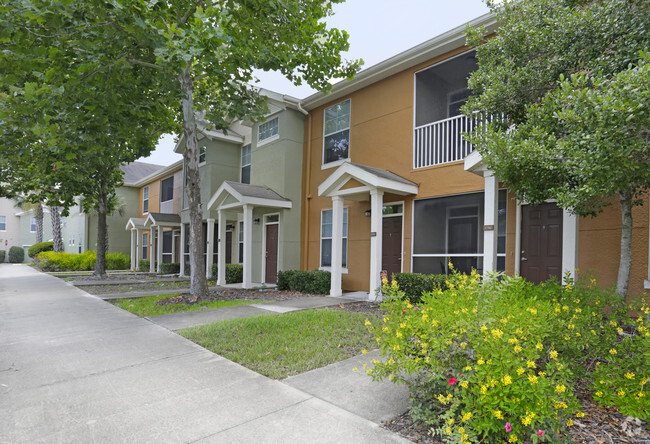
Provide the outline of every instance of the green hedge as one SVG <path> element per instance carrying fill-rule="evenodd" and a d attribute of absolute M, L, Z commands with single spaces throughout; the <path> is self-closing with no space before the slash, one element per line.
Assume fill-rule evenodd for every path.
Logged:
<path fill-rule="evenodd" d="M 331 282 L 331 276 L 330 272 L 317 270 L 308 271 L 294 270 L 278 271 L 278 278 L 277 282 L 278 290 L 285 290 L 296 291 L 311 294 L 329 294 Z"/>
<path fill-rule="evenodd" d="M 400 273 L 395 273 L 391 276 L 397 283 L 400 290 L 404 292 L 405 298 L 409 299 L 412 303 L 416 303 L 420 302 L 423 293 L 427 293 L 436 290 L 447 290 L 446 280 L 448 275 L 436 274 Z"/>
<path fill-rule="evenodd" d="M 161 266 L 161 274 L 176 274 L 180 272 L 180 263 L 162 263 Z"/>
<path fill-rule="evenodd" d="M 138 270 L 141 272 L 149 272 L 150 270 L 150 260 L 141 259 L 139 262 L 139 265 Z"/>
<path fill-rule="evenodd" d="M 45 251 L 37 255 L 34 259 L 34 264 L 40 269 L 44 271 L 93 271 L 96 260 L 96 251 L 89 251 L 78 254 L 72 254 L 64 252 L 57 253 L 50 251 Z M 106 270 L 121 270 L 128 269 L 130 265 L 130 257 L 122 253 L 108 253 L 106 256 Z"/>
<path fill-rule="evenodd" d="M 52 240 L 47 242 L 43 242 L 35 244 L 29 247 L 28 252 L 28 257 L 33 258 L 41 252 L 44 251 L 52 251 L 53 249 L 53 244 Z"/>
<path fill-rule="evenodd" d="M 241 283 L 243 280 L 243 265 L 239 264 L 226 264 L 226 284 Z M 218 275 L 218 264 L 213 264 L 212 273 L 213 279 L 216 279 Z"/>
<path fill-rule="evenodd" d="M 24 252 L 23 248 L 16 246 L 12 246 L 9 251 L 9 262 L 12 263 L 22 263 L 24 260 Z"/>
<path fill-rule="evenodd" d="M 0 263 L 4 263 L 5 262 L 5 258 L 6 254 L 5 250 L 0 250 Z"/>

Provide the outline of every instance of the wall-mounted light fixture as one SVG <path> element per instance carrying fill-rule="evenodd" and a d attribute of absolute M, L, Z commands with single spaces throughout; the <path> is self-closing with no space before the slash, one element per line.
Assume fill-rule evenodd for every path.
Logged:
<path fill-rule="evenodd" d="M 253 224 L 258 225 L 260 224 L 260 218 L 257 218 L 253 220 Z"/>
<path fill-rule="evenodd" d="M 371 209 L 367 209 L 364 213 L 364 214 L 366 217 L 370 217 L 371 215 Z"/>
<path fill-rule="evenodd" d="M 231 231 L 234 230 L 234 225 L 230 224 L 228 224 L 227 226 L 226 224 L 226 229 L 227 231 Z"/>

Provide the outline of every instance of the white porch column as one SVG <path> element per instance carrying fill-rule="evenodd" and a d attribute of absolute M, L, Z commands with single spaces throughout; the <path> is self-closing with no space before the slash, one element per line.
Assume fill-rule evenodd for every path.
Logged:
<path fill-rule="evenodd" d="M 565 274 L 568 273 L 572 279 L 576 280 L 576 270 L 578 266 L 578 217 L 565 209 L 563 210 L 562 257 L 562 280 L 565 281 Z"/>
<path fill-rule="evenodd" d="M 181 223 L 180 232 L 180 247 L 181 251 L 180 252 L 180 275 L 183 276 L 185 275 L 185 254 L 184 256 L 185 248 L 185 224 Z"/>
<path fill-rule="evenodd" d="M 252 240 L 253 206 L 249 205 L 243 205 L 244 227 L 244 233 L 243 240 L 244 244 L 243 276 L 242 288 L 252 288 Z"/>
<path fill-rule="evenodd" d="M 131 255 L 131 269 L 132 271 L 136 271 L 137 265 L 137 261 L 136 257 L 137 251 L 137 232 L 135 228 L 132 228 L 131 231 L 131 251 L 130 249 Z"/>
<path fill-rule="evenodd" d="M 171 235 L 172 242 L 171 249 L 172 247 L 171 254 L 171 262 L 174 262 L 174 259 L 176 255 L 175 235 L 175 231 L 176 230 L 172 229 L 172 237 Z"/>
<path fill-rule="evenodd" d="M 155 271 L 155 266 L 154 245 L 154 229 L 153 225 L 150 229 L 149 238 L 149 249 L 148 253 L 150 262 L 150 273 L 154 273 Z"/>
<path fill-rule="evenodd" d="M 212 278 L 212 270 L 214 250 L 214 241 L 213 243 L 214 235 L 214 230 L 215 220 L 211 218 L 207 220 L 207 231 L 206 254 L 206 278 Z"/>
<path fill-rule="evenodd" d="M 162 227 L 158 225 L 157 232 L 158 237 L 157 242 L 157 258 L 156 271 L 157 273 L 161 273 L 162 256 L 163 244 Z"/>
<path fill-rule="evenodd" d="M 330 296 L 339 297 L 342 295 L 342 242 L 343 220 L 343 198 L 339 196 L 332 196 L 332 236 L 331 259 L 331 281 Z"/>
<path fill-rule="evenodd" d="M 382 282 L 381 284 L 382 254 L 383 226 L 383 190 L 374 189 L 370 191 L 371 205 L 370 251 L 370 273 L 369 300 L 376 300 L 380 293 Z"/>
<path fill-rule="evenodd" d="M 484 175 L 485 186 L 484 199 L 484 243 L 483 248 L 484 252 L 483 267 L 483 274 L 486 275 L 497 270 L 497 239 L 498 229 L 497 225 L 498 221 L 498 182 L 492 171 L 486 171 Z"/>
<path fill-rule="evenodd" d="M 136 272 L 139 268 L 139 263 L 141 256 L 141 230 L 140 230 L 136 228 L 136 257 L 135 255 Z"/>
<path fill-rule="evenodd" d="M 515 234 L 515 275 L 520 275 L 521 270 L 521 245 L 522 213 L 521 202 L 517 200 L 516 211 Z"/>
<path fill-rule="evenodd" d="M 225 215 L 223 211 L 219 210 L 218 213 L 218 262 L 217 285 L 226 285 L 226 219 Z"/>

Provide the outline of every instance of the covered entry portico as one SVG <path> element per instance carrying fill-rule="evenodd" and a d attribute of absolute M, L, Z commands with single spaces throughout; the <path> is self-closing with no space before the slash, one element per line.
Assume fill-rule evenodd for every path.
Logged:
<path fill-rule="evenodd" d="M 231 181 L 224 181 L 211 198 L 207 206 L 207 211 L 216 210 L 218 214 L 217 236 L 218 250 L 217 285 L 226 285 L 226 226 L 229 221 L 237 222 L 241 217 L 243 224 L 243 271 L 242 288 L 253 288 L 252 280 L 253 214 L 254 208 L 283 209 L 292 209 L 292 202 L 265 186 L 245 184 Z M 209 243 L 208 248 L 208 257 L 212 257 L 214 250 L 214 243 Z"/>
<path fill-rule="evenodd" d="M 134 217 L 129 219 L 125 229 L 131 231 L 130 243 L 131 271 L 137 271 L 138 269 L 139 262 L 141 258 L 141 251 L 142 251 L 140 243 L 141 235 L 142 231 L 146 229 L 144 225 L 145 219 L 143 218 L 138 218 Z"/>
<path fill-rule="evenodd" d="M 150 213 L 144 221 L 144 228 L 150 230 L 149 240 L 150 246 L 150 273 L 160 273 L 163 260 L 163 254 L 167 254 L 171 256 L 170 262 L 173 262 L 173 258 L 177 256 L 175 236 L 180 233 L 181 225 L 181 220 L 179 214 L 169 213 Z M 163 242 L 163 229 L 167 229 L 171 234 L 171 245 L 166 252 Z"/>
<path fill-rule="evenodd" d="M 330 295 L 335 297 L 342 296 L 342 264 L 344 200 L 361 201 L 370 200 L 370 269 L 369 292 L 371 300 L 376 298 L 375 291 L 381 287 L 382 252 L 382 219 L 384 198 L 384 193 L 406 196 L 418 194 L 418 185 L 387 170 L 352 163 L 346 161 L 340 166 L 323 182 L 318 187 L 319 196 L 332 198 L 332 240 L 331 263 L 331 282 Z"/>

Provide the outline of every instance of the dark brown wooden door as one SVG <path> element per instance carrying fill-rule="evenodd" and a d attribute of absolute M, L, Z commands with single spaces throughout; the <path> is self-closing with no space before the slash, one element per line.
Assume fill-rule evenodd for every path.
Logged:
<path fill-rule="evenodd" d="M 231 264 L 232 248 L 232 232 L 227 230 L 226 235 L 226 250 L 225 254 L 226 264 Z"/>
<path fill-rule="evenodd" d="M 276 223 L 271 225 L 266 225 L 266 248 L 265 257 L 265 281 L 268 283 L 277 283 L 277 267 L 278 245 L 278 226 Z"/>
<path fill-rule="evenodd" d="M 563 211 L 556 204 L 550 203 L 537 206 L 526 205 L 522 206 L 521 250 L 521 275 L 528 280 L 535 283 L 540 283 L 554 276 L 561 280 L 562 260 L 562 231 Z"/>
<path fill-rule="evenodd" d="M 402 216 L 396 216 L 392 217 L 384 217 L 382 225 L 382 270 L 386 270 L 389 278 L 392 274 L 401 272 L 402 267 L 401 262 L 402 238 Z"/>

